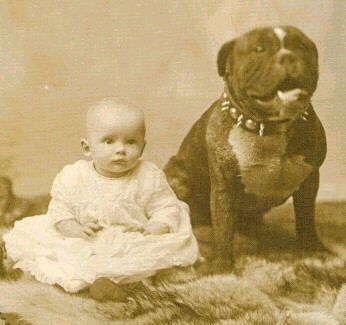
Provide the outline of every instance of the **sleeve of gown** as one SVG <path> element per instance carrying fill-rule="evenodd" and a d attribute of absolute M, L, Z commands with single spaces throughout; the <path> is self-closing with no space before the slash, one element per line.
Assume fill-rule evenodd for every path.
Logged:
<path fill-rule="evenodd" d="M 66 172 L 66 169 L 63 169 L 56 177 L 53 183 L 51 191 L 51 201 L 50 201 L 47 214 L 51 217 L 57 222 L 67 219 L 75 218 L 71 202 L 72 202 L 71 191 L 71 184 L 69 184 L 69 178 Z"/>
<path fill-rule="evenodd" d="M 165 224 L 169 226 L 171 232 L 176 232 L 178 229 L 182 218 L 189 218 L 189 210 L 187 204 L 186 204 L 178 199 L 168 183 L 165 175 L 163 171 L 160 171 L 156 181 L 155 188 L 150 197 L 146 205 L 146 212 L 149 219 L 149 223 L 154 222 L 160 222 Z"/>

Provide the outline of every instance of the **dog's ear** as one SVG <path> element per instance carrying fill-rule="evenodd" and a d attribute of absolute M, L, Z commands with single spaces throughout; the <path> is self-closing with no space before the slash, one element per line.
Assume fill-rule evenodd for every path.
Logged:
<path fill-rule="evenodd" d="M 232 55 L 235 42 L 234 40 L 224 44 L 221 48 L 218 53 L 217 63 L 218 67 L 218 74 L 222 77 L 224 77 L 226 73 L 227 61 L 230 58 L 231 61 L 233 59 L 229 57 L 233 56 Z M 230 62 L 229 68 L 232 68 L 232 62 Z"/>

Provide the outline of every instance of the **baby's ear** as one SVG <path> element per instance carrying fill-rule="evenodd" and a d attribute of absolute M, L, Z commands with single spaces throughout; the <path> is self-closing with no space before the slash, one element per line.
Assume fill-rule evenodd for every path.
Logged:
<path fill-rule="evenodd" d="M 84 138 L 82 139 L 81 140 L 81 145 L 84 152 L 85 156 L 89 157 L 91 154 L 90 147 L 88 141 Z"/>
<path fill-rule="evenodd" d="M 146 141 L 144 140 L 143 146 L 141 152 L 141 156 L 143 153 L 146 145 Z"/>

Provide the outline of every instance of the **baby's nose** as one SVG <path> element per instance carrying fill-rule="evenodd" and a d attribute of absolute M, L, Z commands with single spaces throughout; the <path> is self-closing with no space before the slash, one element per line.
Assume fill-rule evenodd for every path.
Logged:
<path fill-rule="evenodd" d="M 117 146 L 116 144 L 115 153 L 118 154 L 124 155 L 126 153 L 125 146 L 122 144 L 118 144 Z"/>

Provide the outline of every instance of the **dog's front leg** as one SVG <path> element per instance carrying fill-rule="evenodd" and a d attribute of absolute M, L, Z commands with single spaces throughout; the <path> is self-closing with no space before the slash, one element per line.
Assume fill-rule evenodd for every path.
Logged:
<path fill-rule="evenodd" d="M 211 192 L 210 202 L 211 212 L 211 218 L 214 236 L 215 258 L 214 265 L 216 272 L 224 272 L 230 270 L 233 266 L 233 237 L 235 228 L 235 224 L 237 216 L 237 211 L 239 211 L 239 204 L 236 191 L 230 184 L 229 179 L 230 169 L 227 174 L 227 168 L 226 168 L 215 161 L 210 162 Z"/>
<path fill-rule="evenodd" d="M 307 179 L 303 182 L 298 191 L 293 194 L 293 199 L 296 221 L 296 230 L 298 243 L 301 248 L 305 250 L 315 250 L 322 249 L 323 245 L 319 239 L 317 233 L 315 226 L 315 202 L 319 186 L 319 171 L 317 170 L 311 173 Z"/>

